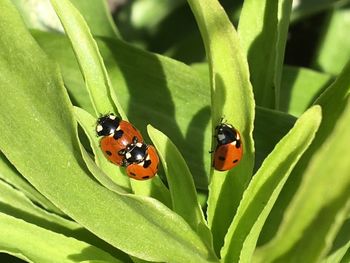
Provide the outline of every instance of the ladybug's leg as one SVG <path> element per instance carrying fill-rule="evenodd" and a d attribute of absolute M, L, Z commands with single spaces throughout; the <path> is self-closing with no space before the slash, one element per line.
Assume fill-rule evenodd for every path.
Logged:
<path fill-rule="evenodd" d="M 138 139 L 135 135 L 133 138 L 133 144 L 137 144 L 138 143 Z"/>

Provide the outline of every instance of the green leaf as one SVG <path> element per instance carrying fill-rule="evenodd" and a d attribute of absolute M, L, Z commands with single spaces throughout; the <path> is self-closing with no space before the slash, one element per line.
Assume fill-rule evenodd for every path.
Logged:
<path fill-rule="evenodd" d="M 275 108 L 278 103 L 280 84 L 286 39 L 288 30 L 289 20 L 292 4 L 292 0 L 282 0 L 278 1 L 274 0 L 257 1 L 253 0 L 245 0 L 243 6 L 239 21 L 238 31 L 243 51 L 248 60 L 252 83 L 254 91 L 254 95 L 257 105 L 263 106 L 269 108 Z"/>
<path fill-rule="evenodd" d="M 189 0 L 188 2 L 193 12 L 200 30 L 205 45 L 210 71 L 212 123 L 212 134 L 214 131 L 214 127 L 219 124 L 222 117 L 229 123 L 233 124 L 240 132 L 244 146 L 244 155 L 239 165 L 229 172 L 213 172 L 209 188 L 208 209 L 208 222 L 213 234 L 214 242 L 214 246 L 217 252 L 223 243 L 224 236 L 237 208 L 243 192 L 252 175 L 254 160 L 254 149 L 252 135 L 254 116 L 254 103 L 252 89 L 249 79 L 249 73 L 247 61 L 241 49 L 238 36 L 224 10 L 216 0 L 204 1 Z"/>
<path fill-rule="evenodd" d="M 130 15 L 132 26 L 137 29 L 141 29 L 145 30 L 146 29 L 152 32 L 159 23 L 176 8 L 186 2 L 183 0 L 174 1 L 170 0 L 167 0 L 159 2 L 158 0 L 143 0 L 141 1 L 132 1 L 130 9 Z"/>
<path fill-rule="evenodd" d="M 304 0 L 302 1 L 294 1 L 293 6 L 293 11 L 291 16 L 291 20 L 294 22 L 298 20 L 300 20 L 304 18 L 326 10 L 338 5 L 346 4 L 350 2 L 349 0 Z"/>
<path fill-rule="evenodd" d="M 93 262 L 123 262 L 111 256 L 111 255 L 104 251 L 91 245 L 73 238 L 45 229 L 7 215 L 0 212 L 0 227 L 1 231 L 0 240 L 0 250 L 16 256 L 30 262 L 80 262 L 84 261 Z M 25 237 L 30 237 L 30 243 Z"/>
<path fill-rule="evenodd" d="M 55 213 L 62 215 L 63 213 L 46 198 L 42 195 L 26 181 L 10 163 L 2 153 L 0 153 L 0 179 L 4 180 L 4 181 L 18 189 L 26 195 L 29 199 L 38 204 L 39 204 L 46 209 Z"/>
<path fill-rule="evenodd" d="M 28 28 L 37 29 L 45 31 L 54 31 L 63 32 L 63 29 L 58 18 L 53 9 L 51 5 L 49 0 L 43 0 L 39 1 L 35 0 L 12 0 L 12 4 L 16 5 L 17 9 L 20 13 L 25 23 Z"/>
<path fill-rule="evenodd" d="M 105 241 L 131 255 L 151 261 L 196 262 L 207 262 L 208 252 L 207 247 L 184 220 L 155 199 L 113 192 L 100 185 L 91 175 L 81 155 L 77 134 L 76 122 L 73 117 L 73 110 L 56 67 L 39 48 L 26 29 L 14 7 L 8 0 L 0 0 L 0 12 L 8 14 L 0 17 L 0 57 L 5 58 L 0 61 L 0 88 L 2 92 L 0 124 L 0 149 L 21 174 L 39 191 L 74 220 Z M 84 158 L 89 161 L 89 168 L 97 173 L 102 173 L 90 158 Z"/>
<path fill-rule="evenodd" d="M 121 169 L 107 160 L 99 146 L 99 142 L 100 138 L 96 136 L 95 125 L 96 127 L 96 119 L 87 112 L 75 106 L 74 110 L 75 116 L 78 122 L 83 129 L 88 138 L 95 157 L 95 161 L 98 167 L 109 177 L 111 181 L 119 186 L 130 193 L 130 181 L 128 177 L 123 173 L 122 173 Z M 114 185 L 109 184 L 107 180 L 105 187 L 111 189 L 115 189 Z M 103 179 L 98 179 L 102 184 Z M 117 189 L 118 192 L 122 189 Z"/>
<path fill-rule="evenodd" d="M 266 158 L 261 167 L 254 176 L 249 185 L 244 193 L 242 200 L 232 223 L 225 238 L 225 244 L 221 251 L 223 262 L 250 262 L 260 233 L 265 221 L 286 181 L 293 168 L 301 156 L 311 143 L 319 126 L 321 119 L 321 107 L 315 106 L 302 115 L 289 132 L 276 146 L 269 156 Z"/>
<path fill-rule="evenodd" d="M 70 232 L 70 236 L 74 231 L 81 229 L 82 227 L 76 223 L 56 215 L 48 212 L 36 206 L 19 191 L 15 189 L 6 183 L 0 180 L 0 212 L 8 214 L 14 216 L 33 223 L 42 227 L 58 232 L 65 232 L 66 234 Z"/>
<path fill-rule="evenodd" d="M 333 247 L 332 248 L 328 254 L 321 262 L 324 263 L 341 262 L 342 259 L 350 248 L 350 238 L 348 232 L 349 234 L 350 228 L 350 219 L 348 218 L 343 225 L 333 243 Z"/>
<path fill-rule="evenodd" d="M 292 262 L 298 262 L 301 260 L 307 262 L 317 262 L 327 253 L 337 233 L 344 222 L 348 217 L 350 210 L 350 201 L 348 191 L 350 187 L 350 180 L 349 176 L 350 164 L 347 159 L 350 154 L 350 104 L 349 101 L 343 113 L 337 122 L 333 131 L 325 142 L 313 156 L 305 172 L 303 180 L 299 188 L 286 212 L 282 223 L 275 238 L 265 246 L 259 250 L 256 256 L 257 262 L 286 262 L 287 259 Z"/>
<path fill-rule="evenodd" d="M 255 171 L 260 167 L 262 163 L 265 159 L 272 151 L 277 143 L 284 137 L 293 126 L 296 120 L 296 118 L 290 115 L 274 110 L 264 108 L 260 107 L 256 107 L 256 116 L 254 124 L 254 132 L 253 134 L 256 151 L 255 160 L 255 165 L 254 169 Z"/>
<path fill-rule="evenodd" d="M 49 31 L 57 31 L 64 32 L 60 22 L 51 5 L 49 0 L 11 0 L 16 6 L 28 28 Z M 71 0 L 71 1 L 83 16 L 85 19 L 91 31 L 92 35 L 97 36 L 113 37 L 120 36 L 106 5 L 106 1 L 102 0 Z"/>
<path fill-rule="evenodd" d="M 283 70 L 283 76 L 281 86 L 280 98 L 280 102 L 279 109 L 295 116 L 300 116 L 315 100 L 324 90 L 330 83 L 332 79 L 330 75 L 305 68 L 295 67 L 289 66 L 285 66 Z"/>
<path fill-rule="evenodd" d="M 113 20 L 113 18 L 110 12 L 107 1 L 103 0 L 70 0 L 71 2 L 78 10 L 81 13 L 90 29 L 93 36 L 98 36 L 116 38 L 120 38 L 120 34 Z"/>
<path fill-rule="evenodd" d="M 321 148 L 323 144 L 332 134 L 336 121 L 342 113 L 347 102 L 346 98 L 347 98 L 350 92 L 350 62 L 348 64 L 332 85 L 328 87 L 314 103 L 316 105 L 320 105 L 322 108 L 322 121 L 318 132 L 313 142 L 293 170 L 291 177 L 294 180 L 289 180 L 286 184 L 267 221 L 260 237 L 260 243 L 262 244 L 268 242 L 275 234 L 282 220 L 282 212 L 286 210 L 287 207 L 298 188 L 305 173 L 305 171 L 313 155 Z"/>
<path fill-rule="evenodd" d="M 158 152 L 166 174 L 171 196 L 172 204 L 172 209 L 178 214 L 182 216 L 195 231 L 199 232 L 199 225 L 206 226 L 206 222 L 202 211 L 198 201 L 195 187 L 192 176 L 183 157 L 171 140 L 159 131 L 151 126 L 148 126 L 148 133 Z"/>
<path fill-rule="evenodd" d="M 313 65 L 317 69 L 332 74 L 339 74 L 348 61 L 350 56 L 350 37 L 347 30 L 350 26 L 350 5 L 334 9 L 331 13 L 323 29 L 323 33 L 318 47 Z"/>
<path fill-rule="evenodd" d="M 90 96 L 96 115 L 104 114 L 112 111 L 118 113 L 123 119 L 127 119 L 117 100 L 114 93 L 111 82 L 108 75 L 102 58 L 100 54 L 96 43 L 92 36 L 86 23 L 76 8 L 67 0 L 63 0 L 59 1 L 55 0 L 50 0 L 54 8 L 61 21 L 66 33 L 70 40 L 81 70 L 85 80 L 86 86 L 89 92 Z"/>

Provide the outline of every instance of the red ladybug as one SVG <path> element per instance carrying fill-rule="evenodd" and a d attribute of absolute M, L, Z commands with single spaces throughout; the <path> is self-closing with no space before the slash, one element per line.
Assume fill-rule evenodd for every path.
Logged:
<path fill-rule="evenodd" d="M 243 152 L 243 147 L 240 135 L 238 131 L 231 125 L 226 123 L 222 123 L 216 127 L 216 132 L 217 146 L 214 155 L 213 165 L 216 170 L 223 171 L 229 170 L 236 166 L 242 158 Z"/>
<path fill-rule="evenodd" d="M 126 166 L 127 175 L 132 178 L 138 180 L 143 180 L 148 179 L 154 177 L 158 170 L 159 158 L 156 151 L 154 147 L 141 142 L 138 142 L 136 138 L 133 143 L 129 145 L 123 150 L 121 152 L 125 157 L 123 165 Z"/>
<path fill-rule="evenodd" d="M 117 165 L 122 166 L 124 163 L 124 155 L 120 152 L 123 150 L 136 139 L 136 140 L 143 143 L 143 139 L 141 133 L 130 123 L 126 121 L 122 120 L 116 116 L 112 114 L 108 114 L 101 117 L 97 120 L 96 131 L 98 136 L 103 136 L 100 142 L 100 146 L 104 154 L 108 160 Z"/>

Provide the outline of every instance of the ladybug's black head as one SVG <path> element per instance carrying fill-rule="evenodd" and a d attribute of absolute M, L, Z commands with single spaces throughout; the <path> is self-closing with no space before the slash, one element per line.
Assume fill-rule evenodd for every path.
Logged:
<path fill-rule="evenodd" d="M 127 162 L 132 163 L 139 163 L 143 161 L 147 156 L 148 155 L 147 150 L 147 144 L 143 143 L 137 143 L 135 144 L 131 144 L 127 146 L 125 156 Z"/>
<path fill-rule="evenodd" d="M 217 133 L 216 137 L 217 139 L 218 145 L 223 145 L 231 143 L 234 141 L 238 140 L 237 135 L 237 133 L 235 129 L 232 125 L 223 123 L 216 127 Z"/>
<path fill-rule="evenodd" d="M 109 114 L 101 117 L 97 120 L 96 131 L 98 136 L 107 136 L 113 134 L 118 127 L 119 125 L 120 119 L 113 114 Z"/>

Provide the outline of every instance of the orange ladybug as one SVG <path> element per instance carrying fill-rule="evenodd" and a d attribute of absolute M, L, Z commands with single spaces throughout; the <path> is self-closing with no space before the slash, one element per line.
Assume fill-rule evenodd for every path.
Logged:
<path fill-rule="evenodd" d="M 141 133 L 130 123 L 126 121 L 122 120 L 116 116 L 112 114 L 108 114 L 101 117 L 97 120 L 96 131 L 98 136 L 103 136 L 100 142 L 100 146 L 104 154 L 108 160 L 115 164 L 119 166 L 123 166 L 124 156 L 119 153 L 123 150 L 136 139 L 136 140 L 143 143 L 143 139 Z"/>
<path fill-rule="evenodd" d="M 240 135 L 238 131 L 231 125 L 226 123 L 222 123 L 216 127 L 216 133 L 215 137 L 217 140 L 217 145 L 215 150 L 214 155 L 213 165 L 216 170 L 222 171 L 226 171 L 231 169 L 237 165 L 242 158 L 243 152 L 243 147 Z"/>
<path fill-rule="evenodd" d="M 148 145 L 144 143 L 140 142 L 139 143 L 135 137 L 134 143 L 130 144 L 123 150 L 119 152 L 125 156 L 123 166 L 126 166 L 127 175 L 132 178 L 138 180 L 143 180 L 148 179 L 154 177 L 158 170 L 159 158 L 155 149 L 152 145 Z"/>

